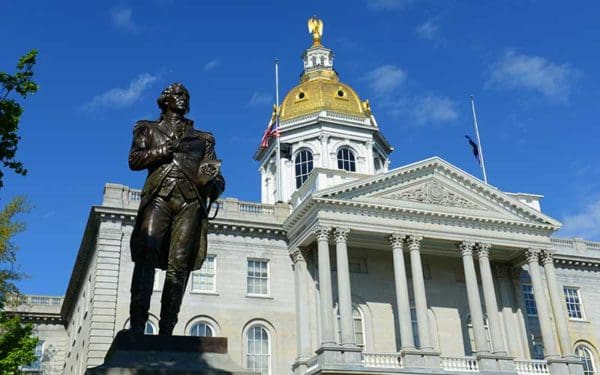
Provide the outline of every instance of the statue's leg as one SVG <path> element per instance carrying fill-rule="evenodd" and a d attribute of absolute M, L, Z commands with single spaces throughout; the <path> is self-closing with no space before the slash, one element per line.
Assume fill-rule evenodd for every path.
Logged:
<path fill-rule="evenodd" d="M 130 319 L 130 329 L 132 333 L 141 334 L 145 333 L 145 327 L 148 320 L 148 314 L 153 288 L 158 249 L 160 249 L 165 238 L 169 231 L 170 219 L 168 208 L 162 197 L 156 197 L 141 214 L 138 220 L 142 220 L 139 231 L 133 239 L 131 245 L 138 254 L 137 260 L 134 267 L 131 286 Z"/>
<path fill-rule="evenodd" d="M 181 210 L 175 215 L 172 229 L 167 271 L 161 301 L 161 309 L 159 329 L 159 335 L 171 335 L 175 326 L 190 272 L 193 266 L 198 246 L 199 234 L 199 230 L 201 223 L 201 212 L 199 203 L 195 200 L 181 203 Z M 174 198 L 183 198 L 178 194 L 174 194 Z"/>

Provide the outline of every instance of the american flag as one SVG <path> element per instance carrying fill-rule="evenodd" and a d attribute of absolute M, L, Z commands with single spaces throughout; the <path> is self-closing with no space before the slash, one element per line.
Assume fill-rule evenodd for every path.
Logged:
<path fill-rule="evenodd" d="M 279 119 L 277 115 L 273 115 L 267 127 L 261 140 L 260 149 L 264 149 L 268 148 L 269 144 L 269 139 L 273 137 L 279 137 L 280 134 L 279 129 Z"/>

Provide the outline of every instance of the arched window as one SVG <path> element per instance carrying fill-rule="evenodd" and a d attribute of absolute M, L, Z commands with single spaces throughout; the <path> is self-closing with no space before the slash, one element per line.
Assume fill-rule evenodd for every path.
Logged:
<path fill-rule="evenodd" d="M 354 305 L 352 315 L 353 319 L 354 331 L 355 342 L 358 346 L 363 347 L 365 346 L 364 331 L 364 327 L 362 314 L 358 308 Z"/>
<path fill-rule="evenodd" d="M 267 329 L 261 325 L 256 325 L 247 330 L 247 352 L 246 367 L 250 370 L 266 375 L 270 374 L 270 338 Z"/>
<path fill-rule="evenodd" d="M 197 322 L 192 325 L 190 329 L 190 336 L 210 337 L 214 337 L 214 330 L 211 325 L 205 322 Z"/>
<path fill-rule="evenodd" d="M 594 358 L 591 351 L 584 345 L 578 345 L 575 350 L 576 355 L 579 357 L 583 364 L 584 375 L 596 375 L 596 371 L 594 362 Z"/>
<path fill-rule="evenodd" d="M 298 152 L 295 159 L 295 168 L 296 184 L 296 188 L 300 187 L 308 177 L 308 176 L 313 169 L 313 156 L 311 152 L 307 149 L 303 149 Z"/>
<path fill-rule="evenodd" d="M 338 165 L 338 169 L 342 169 L 347 171 L 356 172 L 356 165 L 354 153 L 348 147 L 343 147 L 338 151 L 337 155 Z"/>
<path fill-rule="evenodd" d="M 156 332 L 156 328 L 153 323 L 152 323 L 149 321 L 147 321 L 145 327 L 145 334 L 148 335 L 154 335 L 158 332 Z"/>

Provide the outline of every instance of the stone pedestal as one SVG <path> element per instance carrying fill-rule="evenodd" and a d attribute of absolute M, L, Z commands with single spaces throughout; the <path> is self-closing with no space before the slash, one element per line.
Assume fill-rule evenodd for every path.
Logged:
<path fill-rule="evenodd" d="M 322 345 L 316 352 L 318 359 L 318 363 L 323 367 L 330 364 L 360 364 L 362 357 L 362 349 L 357 346 Z"/>
<path fill-rule="evenodd" d="M 514 359 L 514 357 L 506 355 L 498 354 L 481 353 L 476 355 L 480 371 L 493 372 L 501 372 L 516 373 L 516 369 Z"/>
<path fill-rule="evenodd" d="M 401 350 L 400 354 L 402 359 L 403 367 L 409 369 L 440 369 L 440 353 L 433 350 L 405 349 L 407 350 Z"/>
<path fill-rule="evenodd" d="M 583 365 L 582 361 L 578 358 L 573 356 L 554 359 L 547 359 L 550 374 L 563 375 L 583 375 Z"/>
<path fill-rule="evenodd" d="M 85 375 L 200 375 L 258 375 L 258 373 L 250 372 L 234 363 L 227 353 L 227 338 L 179 336 L 131 335 L 128 331 L 120 331 L 114 339 L 102 365 L 86 370 Z"/>

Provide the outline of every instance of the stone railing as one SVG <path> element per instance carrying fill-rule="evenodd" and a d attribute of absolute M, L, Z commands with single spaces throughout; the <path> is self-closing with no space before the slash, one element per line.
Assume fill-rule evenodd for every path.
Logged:
<path fill-rule="evenodd" d="M 545 360 L 515 360 L 515 364 L 516 370 L 519 375 L 544 375 L 549 374 L 549 371 L 547 363 Z"/>
<path fill-rule="evenodd" d="M 362 363 L 364 367 L 385 368 L 403 368 L 402 360 L 399 353 L 385 353 L 363 352 L 362 355 Z"/>
<path fill-rule="evenodd" d="M 218 219 L 240 218 L 247 220 L 255 217 L 259 220 L 263 220 L 267 217 L 273 218 L 271 221 L 281 222 L 290 214 L 290 207 L 286 204 L 266 204 L 255 202 L 247 202 L 232 198 L 226 198 L 215 203 L 211 210 L 211 217 L 218 205 L 219 209 Z M 136 209 L 139 205 L 141 197 L 141 191 L 124 185 L 118 184 L 106 183 L 104 191 L 104 197 L 102 205 L 106 207 L 110 207 L 130 209 Z"/>
<path fill-rule="evenodd" d="M 478 361 L 473 357 L 440 357 L 441 363 L 440 365 L 442 369 L 450 371 L 469 372 L 479 372 Z"/>
<path fill-rule="evenodd" d="M 64 297 L 59 297 L 39 295 L 27 295 L 26 298 L 26 303 L 30 305 L 45 305 L 52 306 L 61 305 L 63 301 Z"/>
<path fill-rule="evenodd" d="M 582 255 L 592 257 L 600 257 L 600 242 L 585 240 L 581 238 L 550 238 L 552 244 L 554 249 L 557 250 L 557 255 L 562 255 L 560 254 L 575 256 L 580 256 Z"/>

